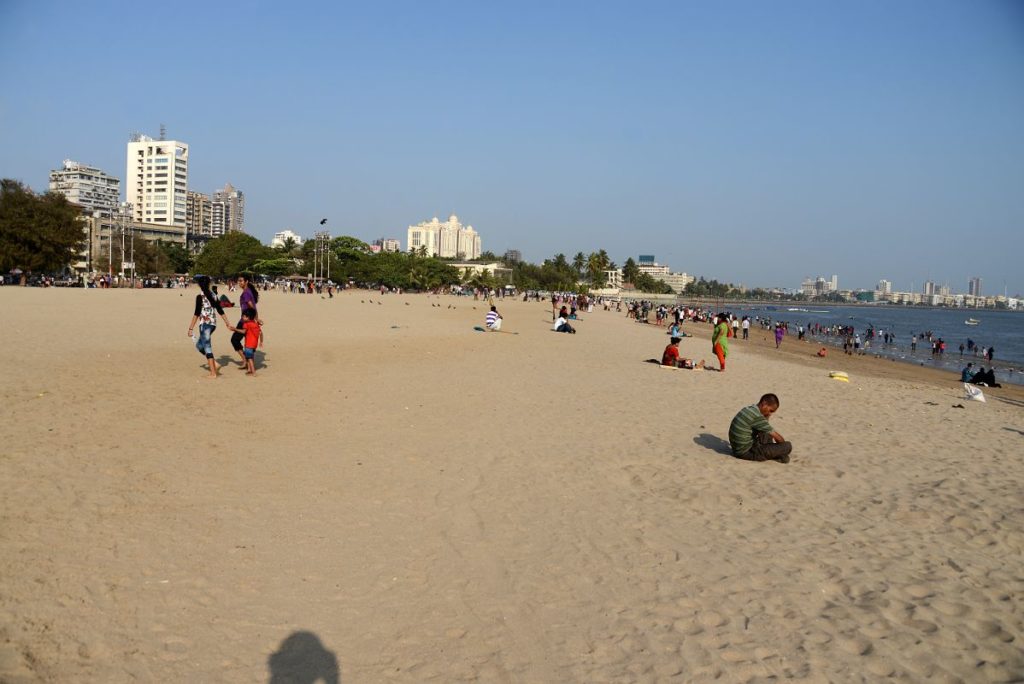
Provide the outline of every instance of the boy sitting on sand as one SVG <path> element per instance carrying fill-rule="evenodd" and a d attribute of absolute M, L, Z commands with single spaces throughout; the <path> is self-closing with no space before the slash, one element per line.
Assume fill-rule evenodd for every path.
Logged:
<path fill-rule="evenodd" d="M 748 406 L 740 410 L 731 422 L 729 433 L 729 440 L 733 455 L 744 460 L 759 461 L 774 460 L 784 463 L 789 463 L 792 444 L 788 442 L 769 424 L 767 419 L 776 412 L 780 404 L 778 397 L 770 393 L 762 396 L 757 405 Z"/>

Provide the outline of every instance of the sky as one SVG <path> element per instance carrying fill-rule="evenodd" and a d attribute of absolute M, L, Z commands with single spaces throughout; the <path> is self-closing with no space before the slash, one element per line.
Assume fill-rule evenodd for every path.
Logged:
<path fill-rule="evenodd" d="M 246 230 L 265 242 L 285 227 L 309 237 L 323 217 L 334 235 L 405 238 L 408 225 L 454 213 L 481 233 L 484 250 L 518 249 L 528 261 L 603 249 L 621 266 L 627 257 L 650 253 L 673 270 L 753 287 L 799 287 L 802 278 L 838 274 L 840 288 L 871 288 L 884 277 L 899 290 L 920 289 L 926 279 L 966 292 L 968 277 L 980 276 L 985 294 L 1024 293 L 1024 5 L 1016 0 L 635 2 L 197 2 L 157 3 L 0 0 L 0 175 L 45 191 L 49 172 L 68 157 L 124 178 L 126 144 L 133 131 L 180 140 L 190 145 L 189 189 L 210 193 L 229 182 L 246 195 Z"/>

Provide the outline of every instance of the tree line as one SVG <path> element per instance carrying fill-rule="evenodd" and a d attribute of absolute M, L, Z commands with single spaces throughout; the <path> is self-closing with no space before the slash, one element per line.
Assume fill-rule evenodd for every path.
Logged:
<path fill-rule="evenodd" d="M 346 280 L 421 290 L 461 284 L 481 288 L 496 288 L 512 283 L 520 289 L 575 291 L 603 288 L 607 283 L 607 271 L 618 268 L 603 248 L 588 254 L 577 252 L 570 261 L 562 252 L 537 264 L 519 261 L 504 261 L 487 251 L 476 262 L 501 262 L 505 268 L 497 273 L 455 268 L 449 260 L 427 256 L 424 248 L 417 252 L 373 252 L 366 243 L 348 235 L 330 239 L 324 255 L 315 254 L 316 244 L 313 240 L 299 244 L 291 238 L 279 247 L 267 247 L 248 234 L 233 232 L 209 241 L 198 256 L 193 257 L 182 245 L 138 239 L 103 241 L 95 257 L 95 270 L 102 272 L 104 265 L 134 260 L 138 274 L 204 273 L 216 277 L 228 277 L 244 272 L 274 277 L 309 274 L 327 269 L 334 281 Z M 87 237 L 81 218 L 81 208 L 69 202 L 60 192 L 35 193 L 18 181 L 5 179 L 0 182 L 0 268 L 4 273 L 18 268 L 25 272 L 52 273 L 66 270 L 86 246 Z M 624 278 L 642 292 L 672 293 L 670 286 L 638 271 L 631 258 L 624 264 Z"/>

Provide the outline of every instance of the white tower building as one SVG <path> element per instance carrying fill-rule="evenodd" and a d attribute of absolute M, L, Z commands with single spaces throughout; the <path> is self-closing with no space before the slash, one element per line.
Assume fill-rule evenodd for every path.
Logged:
<path fill-rule="evenodd" d="M 148 136 L 137 134 L 128 142 L 125 187 L 126 200 L 133 205 L 133 219 L 138 222 L 165 224 L 184 227 L 186 223 L 187 207 L 188 145 L 180 141 L 166 140 L 155 140 Z"/>
<path fill-rule="evenodd" d="M 223 189 L 215 192 L 212 201 L 212 234 L 216 237 L 232 231 L 244 232 L 244 212 L 245 202 L 244 193 L 227 183 Z"/>

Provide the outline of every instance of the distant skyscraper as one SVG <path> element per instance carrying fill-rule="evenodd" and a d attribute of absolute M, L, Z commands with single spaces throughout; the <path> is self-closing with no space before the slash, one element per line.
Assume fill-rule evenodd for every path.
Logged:
<path fill-rule="evenodd" d="M 829 282 L 829 292 L 838 292 L 838 275 L 833 274 Z"/>
<path fill-rule="evenodd" d="M 981 293 L 982 279 L 979 277 L 972 277 L 969 281 L 969 295 L 977 297 L 981 297 Z"/>
<path fill-rule="evenodd" d="M 890 294 L 892 291 L 892 282 L 887 280 L 883 279 L 879 281 L 876 289 L 880 292 L 886 294 Z"/>
<path fill-rule="evenodd" d="M 211 224 L 212 234 L 216 237 L 233 231 L 244 232 L 244 214 L 245 200 L 243 192 L 235 188 L 228 182 L 223 189 L 215 192 L 212 199 L 212 217 Z"/>
<path fill-rule="evenodd" d="M 401 252 L 401 244 L 399 240 L 394 238 L 383 238 L 383 237 L 374 241 L 373 245 L 380 247 L 380 251 L 387 252 Z"/>
<path fill-rule="evenodd" d="M 139 222 L 160 223 L 185 227 L 187 215 L 188 144 L 179 141 L 167 140 L 155 140 L 148 136 L 135 134 L 127 145 L 127 157 L 125 187 L 126 200 L 133 205 L 133 219 Z"/>
<path fill-rule="evenodd" d="M 409 251 L 417 251 L 424 247 L 428 256 L 439 256 L 443 258 L 452 258 L 477 259 L 481 253 L 481 238 L 472 226 L 463 226 L 457 216 L 453 214 L 443 223 L 436 217 L 429 221 L 408 227 L 407 242 Z"/>
<path fill-rule="evenodd" d="M 193 191 L 187 191 L 186 228 L 189 236 L 212 236 L 212 203 L 209 195 Z"/>
<path fill-rule="evenodd" d="M 507 262 L 512 263 L 518 263 L 522 261 L 522 255 L 520 250 L 510 249 L 505 252 L 503 259 Z"/>
<path fill-rule="evenodd" d="M 929 280 L 925 282 L 923 288 L 922 293 L 927 296 L 936 295 L 936 290 L 935 283 Z"/>
<path fill-rule="evenodd" d="M 49 190 L 63 194 L 71 203 L 81 206 L 84 213 L 91 215 L 98 211 L 103 218 L 110 218 L 118 205 L 120 181 L 97 168 L 92 167 L 70 160 L 64 160 L 62 169 L 51 171 L 49 175 Z"/>

